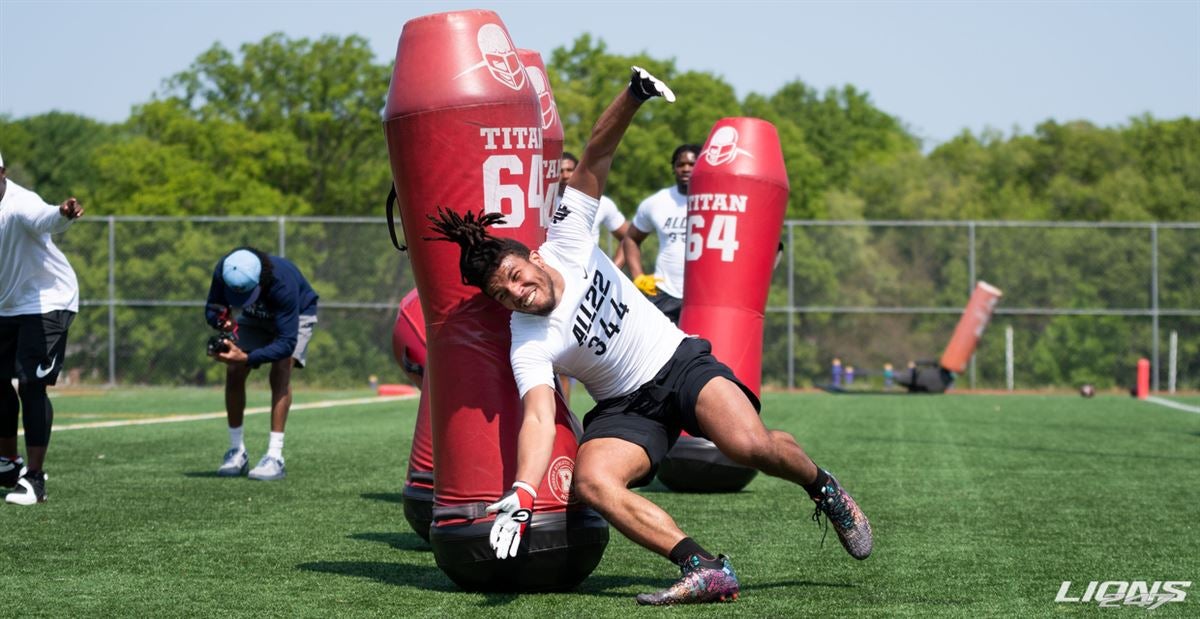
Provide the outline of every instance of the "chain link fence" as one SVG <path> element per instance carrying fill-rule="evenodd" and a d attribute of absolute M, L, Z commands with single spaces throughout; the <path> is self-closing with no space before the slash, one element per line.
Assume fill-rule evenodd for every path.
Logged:
<path fill-rule="evenodd" d="M 886 362 L 901 368 L 910 360 L 937 359 L 949 338 L 977 279 L 987 281 L 1005 292 L 964 383 L 982 388 L 1075 386 L 1087 382 L 1102 388 L 1131 385 L 1137 358 L 1151 358 L 1154 389 L 1200 389 L 1200 224 L 913 221 L 788 221 L 784 230 L 785 258 L 773 274 L 764 334 L 764 384 L 797 388 L 827 381 L 831 359 L 837 357 L 874 381 Z M 202 314 L 215 262 L 232 248 L 247 244 L 295 261 L 320 295 L 320 320 L 309 348 L 309 367 L 293 377 L 299 385 L 338 387 L 365 385 L 372 374 L 384 382 L 404 381 L 389 348 L 399 300 L 415 286 L 407 256 L 393 249 L 382 218 L 266 217 L 88 217 L 56 240 L 80 277 L 81 312 L 72 329 L 67 381 L 88 384 L 215 385 L 223 382 L 223 367 L 204 356 L 209 330 Z M 656 246 L 652 236 L 644 246 L 644 260 L 651 265 Z"/>

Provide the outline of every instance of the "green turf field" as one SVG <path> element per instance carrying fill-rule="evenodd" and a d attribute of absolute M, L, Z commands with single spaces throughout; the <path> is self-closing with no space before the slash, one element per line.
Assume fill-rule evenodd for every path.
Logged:
<path fill-rule="evenodd" d="M 831 532 L 823 547 L 808 498 L 787 483 L 761 476 L 735 495 L 681 495 L 654 485 L 643 492 L 670 511 L 684 529 L 709 549 L 730 555 L 742 579 L 742 598 L 733 604 L 675 610 L 638 608 L 632 595 L 664 586 L 678 574 L 672 565 L 614 534 L 595 573 L 574 592 L 533 596 L 462 593 L 437 569 L 433 555 L 405 522 L 399 500 L 416 406 L 415 400 L 296 411 L 289 422 L 286 450 L 289 478 L 275 484 L 214 477 L 227 441 L 223 419 L 55 432 L 47 465 L 49 502 L 35 507 L 0 506 L 2 586 L 9 615 L 184 617 L 239 616 L 538 617 L 715 616 L 1037 616 L 1099 613 L 1095 604 L 1059 604 L 1053 601 L 1063 580 L 1200 580 L 1200 415 L 1113 396 L 839 396 L 823 394 L 767 394 L 764 417 L 769 425 L 793 432 L 818 462 L 838 475 L 873 521 L 876 553 L 863 563 L 848 558 Z M 220 390 L 120 390 L 88 395 L 55 395 L 56 426 L 106 419 L 221 411 Z M 253 463 L 266 447 L 267 416 L 247 419 L 247 441 Z M 1200 615 L 1200 586 L 1193 586 L 1186 601 L 1159 608 L 1154 616 Z M 297 402 L 367 396 L 365 392 L 297 393 Z M 266 404 L 265 392 L 252 397 L 251 406 Z"/>

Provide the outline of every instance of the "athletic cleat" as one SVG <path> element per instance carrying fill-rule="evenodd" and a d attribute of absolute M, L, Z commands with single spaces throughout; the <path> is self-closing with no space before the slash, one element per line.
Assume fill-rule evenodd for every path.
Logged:
<path fill-rule="evenodd" d="M 246 475 L 248 468 L 248 454 L 243 450 L 235 448 L 231 448 L 224 454 L 222 463 L 217 472 L 217 476 L 237 476 Z"/>
<path fill-rule="evenodd" d="M 48 477 L 44 472 L 32 473 L 25 471 L 17 483 L 15 488 L 6 495 L 5 499 L 7 503 L 21 505 L 33 505 L 47 501 L 47 497 L 45 489 L 45 483 Z"/>
<path fill-rule="evenodd" d="M 736 600 L 740 590 L 739 582 L 728 558 L 722 555 L 717 558 L 722 563 L 720 568 L 710 567 L 703 565 L 698 555 L 692 555 L 681 567 L 682 578 L 668 588 L 653 593 L 636 595 L 636 600 L 639 605 L 666 605 L 722 602 Z"/>
<path fill-rule="evenodd" d="M 286 473 L 283 459 L 274 457 L 268 454 L 263 457 L 256 466 L 249 473 L 249 478 L 254 480 L 267 481 L 283 479 L 286 475 Z"/>
<path fill-rule="evenodd" d="M 25 472 L 24 461 L 19 455 L 15 460 L 2 457 L 0 457 L 0 488 L 11 488 L 17 485 L 19 479 Z"/>
<path fill-rule="evenodd" d="M 829 474 L 829 481 L 822 489 L 823 498 L 815 499 L 816 507 L 812 517 L 814 522 L 820 523 L 822 514 L 826 515 L 826 527 L 832 523 L 842 545 L 849 554 L 856 559 L 863 560 L 871 554 L 873 547 L 873 537 L 870 523 L 854 501 L 833 476 Z"/>

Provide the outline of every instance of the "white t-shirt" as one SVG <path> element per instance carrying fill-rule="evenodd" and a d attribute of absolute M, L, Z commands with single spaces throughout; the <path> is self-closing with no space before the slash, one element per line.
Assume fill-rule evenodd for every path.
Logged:
<path fill-rule="evenodd" d="M 606 196 L 601 196 L 599 200 L 599 207 L 591 229 L 594 244 L 599 244 L 601 229 L 601 224 L 610 231 L 616 231 L 625 223 L 626 219 L 613 201 Z"/>
<path fill-rule="evenodd" d="M 557 306 L 547 317 L 514 312 L 511 318 L 512 345 L 510 356 L 519 393 L 522 397 L 536 385 L 553 386 L 556 373 L 575 377 L 586 387 L 594 399 L 601 400 L 628 394 L 653 378 L 671 358 L 679 344 L 686 336 L 653 305 L 592 241 L 590 233 L 598 201 L 572 188 L 568 188 L 550 224 L 546 242 L 537 249 L 548 265 L 559 271 L 565 281 Z"/>
<path fill-rule="evenodd" d="M 657 287 L 660 291 L 677 298 L 682 298 L 684 289 L 684 274 L 687 222 L 687 196 L 679 191 L 675 185 L 651 195 L 640 204 L 632 221 L 632 225 L 644 233 L 657 233 L 659 242 L 659 251 L 656 258 L 654 274 L 658 280 Z"/>
<path fill-rule="evenodd" d="M 59 310 L 78 312 L 78 285 L 75 273 L 64 255 L 51 240 L 50 235 L 65 231 L 73 221 L 60 215 L 58 207 L 44 202 L 37 194 L 18 185 L 9 179 L 3 199 L 0 202 L 0 316 L 11 316 L 46 313 Z"/>

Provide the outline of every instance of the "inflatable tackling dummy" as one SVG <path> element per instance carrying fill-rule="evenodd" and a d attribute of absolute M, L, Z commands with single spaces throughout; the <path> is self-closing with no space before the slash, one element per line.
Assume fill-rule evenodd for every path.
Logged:
<path fill-rule="evenodd" d="M 766 301 L 785 215 L 789 188 L 778 135 L 773 124 L 754 118 L 728 118 L 717 121 L 698 159 L 689 184 L 685 280 L 680 329 L 710 340 L 716 357 L 724 363 L 757 395 L 761 393 L 762 341 Z M 722 492 L 742 490 L 758 472 L 737 464 L 720 453 L 711 441 L 683 434 L 660 466 L 658 479 L 673 491 Z"/>
<path fill-rule="evenodd" d="M 426 353 L 425 321 L 418 295 L 418 290 L 414 289 L 406 294 L 401 300 L 392 334 L 393 356 L 413 385 L 420 387 L 423 381 Z"/>
<path fill-rule="evenodd" d="M 509 361 L 509 312 L 474 288 L 461 283 L 458 246 L 424 239 L 432 234 L 427 217 L 441 207 L 460 212 L 503 212 L 507 222 L 491 232 L 536 247 L 546 238 L 540 216 L 557 175 L 558 160 L 545 161 L 543 150 L 543 115 L 538 95 L 500 18 L 492 11 L 474 10 L 425 16 L 406 22 L 400 38 L 385 111 L 385 128 L 397 200 L 425 320 L 428 393 L 434 461 L 434 505 L 429 537 L 438 566 L 458 585 L 469 590 L 515 591 L 562 590 L 578 585 L 597 566 L 608 541 L 607 523 L 594 511 L 574 501 L 570 488 L 579 428 L 572 413 L 559 401 L 556 437 L 547 476 L 538 484 L 534 515 L 516 558 L 497 560 L 488 540 L 493 518 L 484 508 L 511 488 L 516 471 L 517 436 L 523 413 Z"/>
<path fill-rule="evenodd" d="M 433 475 L 434 467 L 429 405 L 429 391 L 424 382 L 426 357 L 425 324 L 418 294 L 415 289 L 402 298 L 392 336 L 394 358 L 413 383 L 421 387 L 421 391 L 405 483 L 402 494 L 405 518 L 414 531 L 425 540 L 429 541 L 429 528 L 431 523 L 434 492 Z"/>
<path fill-rule="evenodd" d="M 943 393 L 953 383 L 953 375 L 965 371 L 982 335 L 988 324 L 1002 293 L 999 289 L 980 280 L 973 292 L 950 341 L 937 364 L 923 362 L 896 373 L 895 382 L 907 388 L 910 393 Z"/>
<path fill-rule="evenodd" d="M 560 180 L 559 169 L 564 143 L 564 132 L 541 55 L 534 50 L 518 49 L 518 56 L 524 66 L 529 83 L 537 95 L 541 115 L 542 143 L 542 161 L 545 171 L 542 175 L 542 207 L 539 211 L 539 225 L 543 228 L 548 227 L 551 214 L 558 195 L 558 188 Z"/>

